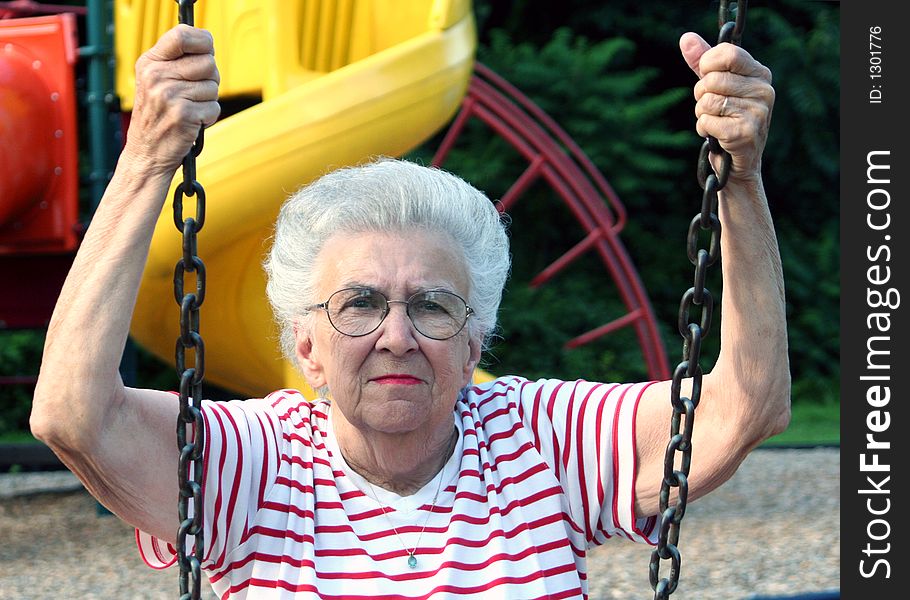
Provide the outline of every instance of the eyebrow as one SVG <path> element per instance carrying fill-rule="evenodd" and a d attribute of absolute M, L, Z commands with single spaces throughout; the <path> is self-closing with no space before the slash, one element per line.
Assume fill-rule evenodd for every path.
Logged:
<path fill-rule="evenodd" d="M 341 286 L 337 289 L 358 288 L 363 288 L 378 291 L 376 287 L 372 285 L 354 280 L 349 281 L 344 281 L 339 284 Z"/>
<path fill-rule="evenodd" d="M 390 296 L 388 292 L 376 286 L 356 280 L 351 280 L 340 283 L 338 290 L 352 288 L 361 289 L 365 289 L 379 292 L 388 297 Z M 418 293 L 433 291 L 443 291 L 459 295 L 459 293 L 447 286 L 441 285 L 431 285 L 426 287 L 418 287 L 408 292 L 408 296 Z"/>

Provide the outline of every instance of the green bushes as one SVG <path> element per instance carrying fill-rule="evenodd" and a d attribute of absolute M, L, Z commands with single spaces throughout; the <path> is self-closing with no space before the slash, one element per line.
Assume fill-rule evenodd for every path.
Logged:
<path fill-rule="evenodd" d="M 30 378 L 37 375 L 43 346 L 44 331 L 0 331 L 0 377 L 13 377 Z M 31 406 L 32 386 L 26 382 L 25 384 L 0 387 L 0 435 L 28 430 L 28 418 Z"/>

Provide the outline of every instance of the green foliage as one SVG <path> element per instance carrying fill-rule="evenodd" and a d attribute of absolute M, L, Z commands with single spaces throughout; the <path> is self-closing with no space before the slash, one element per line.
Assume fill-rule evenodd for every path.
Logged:
<path fill-rule="evenodd" d="M 40 362 L 44 339 L 44 331 L 18 330 L 8 331 L 0 330 L 0 377 L 33 377 L 37 375 Z M 9 386 L 0 386 L 0 435 L 29 430 L 28 423 L 33 389 L 31 385 L 11 385 Z"/>
<path fill-rule="evenodd" d="M 791 369 L 794 374 L 793 399 L 832 403 L 838 398 L 839 354 L 838 316 L 839 308 L 839 263 L 838 222 L 829 219 L 818 234 L 811 236 L 788 222 L 779 226 L 779 238 L 786 269 L 787 308 Z"/>
<path fill-rule="evenodd" d="M 683 164 L 666 151 L 686 147 L 692 138 L 685 132 L 672 132 L 665 119 L 666 112 L 689 94 L 688 90 L 679 88 L 661 92 L 653 88 L 659 73 L 657 69 L 634 64 L 635 43 L 627 39 L 617 38 L 594 43 L 563 28 L 555 31 L 551 39 L 540 49 L 526 42 L 514 43 L 503 30 L 490 32 L 490 45 L 479 48 L 478 59 L 517 86 L 546 112 L 556 118 L 562 128 L 566 129 L 596 165 L 610 165 L 612 186 L 625 195 L 635 197 L 645 194 L 667 194 L 675 187 L 671 177 L 680 174 Z"/>
<path fill-rule="evenodd" d="M 772 69 L 777 96 L 764 164 L 768 193 L 785 220 L 794 223 L 806 234 L 815 235 L 838 218 L 839 138 L 839 27 L 837 12 L 820 3 L 787 2 L 787 12 L 777 12 L 765 7 L 750 11 L 750 37 L 765 64 Z"/>

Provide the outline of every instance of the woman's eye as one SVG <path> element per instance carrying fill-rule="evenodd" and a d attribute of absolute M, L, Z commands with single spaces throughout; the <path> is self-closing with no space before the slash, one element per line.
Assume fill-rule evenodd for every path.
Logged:
<path fill-rule="evenodd" d="M 364 309 L 374 309 L 378 307 L 378 302 L 376 298 L 369 296 L 364 297 L 359 297 L 351 299 L 345 304 L 345 308 Z"/>
<path fill-rule="evenodd" d="M 417 303 L 416 309 L 420 312 L 427 313 L 433 313 L 446 312 L 445 308 L 438 303 L 431 301 L 425 300 Z"/>
<path fill-rule="evenodd" d="M 377 310 L 381 310 L 384 304 L 383 298 L 378 294 L 366 291 L 352 293 L 349 297 L 341 299 L 338 305 L 340 311 L 354 310 L 358 311 Z"/>

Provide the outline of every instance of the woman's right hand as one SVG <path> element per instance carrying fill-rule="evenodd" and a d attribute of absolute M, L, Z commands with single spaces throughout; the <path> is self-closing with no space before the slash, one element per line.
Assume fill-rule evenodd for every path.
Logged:
<path fill-rule="evenodd" d="M 148 174 L 172 175 L 197 138 L 200 126 L 209 126 L 216 121 L 220 113 L 220 107 L 217 101 L 220 76 L 215 62 L 213 39 L 210 32 L 185 25 L 178 25 L 164 34 L 153 47 L 143 54 L 136 62 L 136 84 L 135 99 L 124 153 L 141 163 L 141 168 Z"/>

